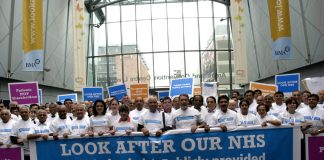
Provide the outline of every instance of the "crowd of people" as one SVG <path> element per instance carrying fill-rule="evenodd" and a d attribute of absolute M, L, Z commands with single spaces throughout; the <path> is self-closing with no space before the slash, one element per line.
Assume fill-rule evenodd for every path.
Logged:
<path fill-rule="evenodd" d="M 110 97 L 104 100 L 88 101 L 78 103 L 74 102 L 70 99 L 65 99 L 63 104 L 59 102 L 46 104 L 41 106 L 37 104 L 32 104 L 29 106 L 21 106 L 15 102 L 11 102 L 8 108 L 2 103 L 0 103 L 0 146 L 6 145 L 8 148 L 13 144 L 21 145 L 24 149 L 25 158 L 28 159 L 29 151 L 28 140 L 40 138 L 46 140 L 51 136 L 55 139 L 66 138 L 73 136 L 90 137 L 108 135 L 129 135 L 133 132 L 141 132 L 146 136 L 161 136 L 164 132 L 174 129 L 190 129 L 193 134 L 199 128 L 203 128 L 207 132 L 212 128 L 219 128 L 224 132 L 239 127 L 261 126 L 260 127 L 287 125 L 299 125 L 303 134 L 308 134 L 317 135 L 324 132 L 324 90 L 319 91 L 316 95 L 306 91 L 297 91 L 293 92 L 291 97 L 285 97 L 283 92 L 278 91 L 273 96 L 269 95 L 263 96 L 261 90 L 246 90 L 241 98 L 240 92 L 233 91 L 231 98 L 225 95 L 221 95 L 216 99 L 214 96 L 204 97 L 200 95 L 196 95 L 190 98 L 187 94 L 182 94 L 176 97 L 166 97 L 158 100 L 156 96 L 152 96 L 145 100 L 140 96 L 135 99 L 131 99 L 126 94 L 120 102 L 115 97 Z"/>

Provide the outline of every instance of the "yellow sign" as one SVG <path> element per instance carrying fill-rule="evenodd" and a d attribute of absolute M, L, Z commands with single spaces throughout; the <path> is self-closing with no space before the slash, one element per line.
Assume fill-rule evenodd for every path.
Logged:
<path fill-rule="evenodd" d="M 290 21 L 289 8 L 289 4 L 288 0 L 268 0 L 268 6 L 269 10 L 270 22 L 271 36 L 273 41 L 272 46 L 272 56 L 273 60 L 293 59 L 292 58 L 292 47 Z"/>
<path fill-rule="evenodd" d="M 31 50 L 36 50 L 43 49 L 43 22 L 42 9 L 43 11 L 42 4 L 42 0 L 24 0 L 23 3 L 23 46 L 24 54 L 28 54 Z"/>
<path fill-rule="evenodd" d="M 272 40 L 274 41 L 278 39 L 280 37 L 290 37 L 291 35 L 290 22 L 289 9 L 289 5 L 288 0 L 268 0 L 269 11 L 270 17 L 270 24 Z"/>
<path fill-rule="evenodd" d="M 147 99 L 148 97 L 149 87 L 148 89 L 148 84 L 132 84 L 131 83 L 130 88 L 131 99 L 136 99 L 138 97 L 142 97 L 143 99 Z"/>
<path fill-rule="evenodd" d="M 43 49 L 43 1 L 41 0 L 23 0 L 23 50 L 24 54 L 23 61 L 23 71 L 43 71 L 44 56 Z"/>
<path fill-rule="evenodd" d="M 267 84 L 254 82 L 250 82 L 250 86 L 249 89 L 254 91 L 255 90 L 259 89 L 260 90 L 262 91 L 262 95 L 267 95 L 269 94 L 274 95 L 274 94 L 277 90 L 277 85 Z"/>

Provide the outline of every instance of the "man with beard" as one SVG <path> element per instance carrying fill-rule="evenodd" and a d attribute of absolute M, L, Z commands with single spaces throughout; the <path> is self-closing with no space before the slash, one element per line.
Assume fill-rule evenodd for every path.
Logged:
<path fill-rule="evenodd" d="M 50 125 L 50 132 L 54 134 L 52 134 L 54 139 L 58 139 L 58 136 L 64 136 L 62 137 L 67 138 L 71 133 L 70 129 L 71 127 L 71 119 L 67 117 L 67 108 L 63 105 L 62 105 L 58 107 L 58 113 L 59 117 L 53 120 Z"/>
<path fill-rule="evenodd" d="M 12 129 L 12 133 L 10 138 L 12 143 L 15 144 L 22 145 L 22 147 L 24 150 L 24 154 L 25 160 L 29 160 L 30 158 L 30 151 L 28 142 L 27 137 L 27 135 L 32 133 L 32 128 L 34 127 L 34 123 L 31 121 L 30 116 L 30 112 L 28 107 L 24 106 L 22 107 L 20 107 L 19 111 L 21 118 L 22 119 L 19 119 L 13 127 Z"/>
<path fill-rule="evenodd" d="M 201 113 L 197 110 L 193 108 L 188 107 L 189 103 L 189 96 L 186 94 L 181 94 L 179 97 L 180 105 L 180 109 L 177 110 L 172 113 L 172 122 L 173 128 L 178 129 L 191 129 L 192 134 L 193 133 L 195 132 L 197 128 L 205 128 L 205 131 L 208 132 L 209 130 L 209 126 L 204 122 L 202 116 L 201 118 Z"/>
<path fill-rule="evenodd" d="M 223 132 L 226 132 L 229 126 L 235 126 L 237 115 L 236 117 L 236 112 L 229 109 L 228 110 L 229 98 L 225 95 L 221 95 L 223 96 L 218 97 L 218 102 L 220 109 L 221 110 L 217 110 L 215 114 L 213 116 L 213 122 L 212 126 L 220 127 Z"/>
<path fill-rule="evenodd" d="M 136 108 L 129 113 L 129 115 L 132 121 L 136 124 L 138 124 L 138 122 L 140 115 L 147 111 L 148 110 L 144 108 L 144 99 L 141 97 L 137 97 L 135 100 L 135 102 Z"/>

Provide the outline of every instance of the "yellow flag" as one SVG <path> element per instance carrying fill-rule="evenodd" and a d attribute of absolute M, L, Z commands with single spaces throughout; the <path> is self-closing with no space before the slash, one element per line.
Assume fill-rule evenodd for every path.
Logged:
<path fill-rule="evenodd" d="M 23 71 L 43 71 L 44 56 L 43 45 L 43 4 L 42 0 L 23 0 L 23 54 Z"/>

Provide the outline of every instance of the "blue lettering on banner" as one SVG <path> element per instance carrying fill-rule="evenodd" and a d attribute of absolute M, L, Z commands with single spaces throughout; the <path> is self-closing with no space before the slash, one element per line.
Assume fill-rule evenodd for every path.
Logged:
<path fill-rule="evenodd" d="M 221 123 L 234 121 L 234 118 L 232 117 L 222 117 L 218 119 L 218 122 Z"/>
<path fill-rule="evenodd" d="M 253 125 L 254 123 L 254 121 L 240 121 L 241 126 L 242 125 L 244 124 Z"/>
<path fill-rule="evenodd" d="M 43 129 L 45 130 L 35 130 L 36 135 L 37 134 L 47 133 L 51 132 L 47 129 Z"/>
<path fill-rule="evenodd" d="M 157 124 L 161 124 L 161 121 L 159 120 L 145 120 L 144 123 L 149 124 L 150 123 Z"/>
<path fill-rule="evenodd" d="M 176 160 L 213 159 L 218 160 L 222 159 L 226 160 L 249 159 L 258 159 L 293 160 L 293 128 L 269 128 L 267 129 L 243 130 L 228 132 L 193 133 L 182 133 L 170 132 L 160 137 L 149 137 L 140 135 L 126 136 L 109 136 L 90 138 L 85 138 L 63 139 L 52 141 L 36 141 L 31 143 L 31 153 L 35 153 L 38 159 L 58 159 L 62 160 L 73 159 L 125 159 L 129 160 L 142 159 L 150 160 L 157 159 L 178 159 Z"/>
<path fill-rule="evenodd" d="M 296 123 L 302 123 L 302 120 L 300 119 L 293 119 L 283 118 L 283 124 Z"/>
<path fill-rule="evenodd" d="M 277 113 L 271 112 L 273 113 L 269 113 L 269 115 L 274 115 L 272 116 L 278 117 L 279 113 Z"/>
<path fill-rule="evenodd" d="M 92 121 L 92 124 L 96 126 L 96 125 L 105 124 L 107 122 L 103 120 L 99 120 L 97 121 Z"/>
<path fill-rule="evenodd" d="M 132 130 L 132 128 L 130 127 L 116 127 L 116 131 L 123 131 Z"/>
<path fill-rule="evenodd" d="M 74 126 L 70 127 L 73 129 L 71 130 L 78 129 L 85 129 L 87 127 L 84 125 L 80 125 L 78 126 Z"/>
<path fill-rule="evenodd" d="M 304 116 L 304 119 L 307 120 L 315 120 L 319 121 L 320 119 L 320 117 L 316 116 Z"/>
<path fill-rule="evenodd" d="M 58 126 L 58 131 L 61 131 L 67 128 L 67 126 L 65 125 L 61 125 L 63 126 Z"/>
<path fill-rule="evenodd" d="M 9 129 L 0 129 L 0 132 L 11 132 L 13 130 Z"/>
<path fill-rule="evenodd" d="M 177 121 L 187 120 L 191 120 L 194 119 L 194 116 L 182 116 L 180 117 L 176 117 Z"/>
<path fill-rule="evenodd" d="M 134 120 L 139 120 L 139 117 L 133 117 Z"/>
<path fill-rule="evenodd" d="M 31 129 L 29 128 L 19 128 L 18 131 L 21 132 L 27 132 Z"/>

